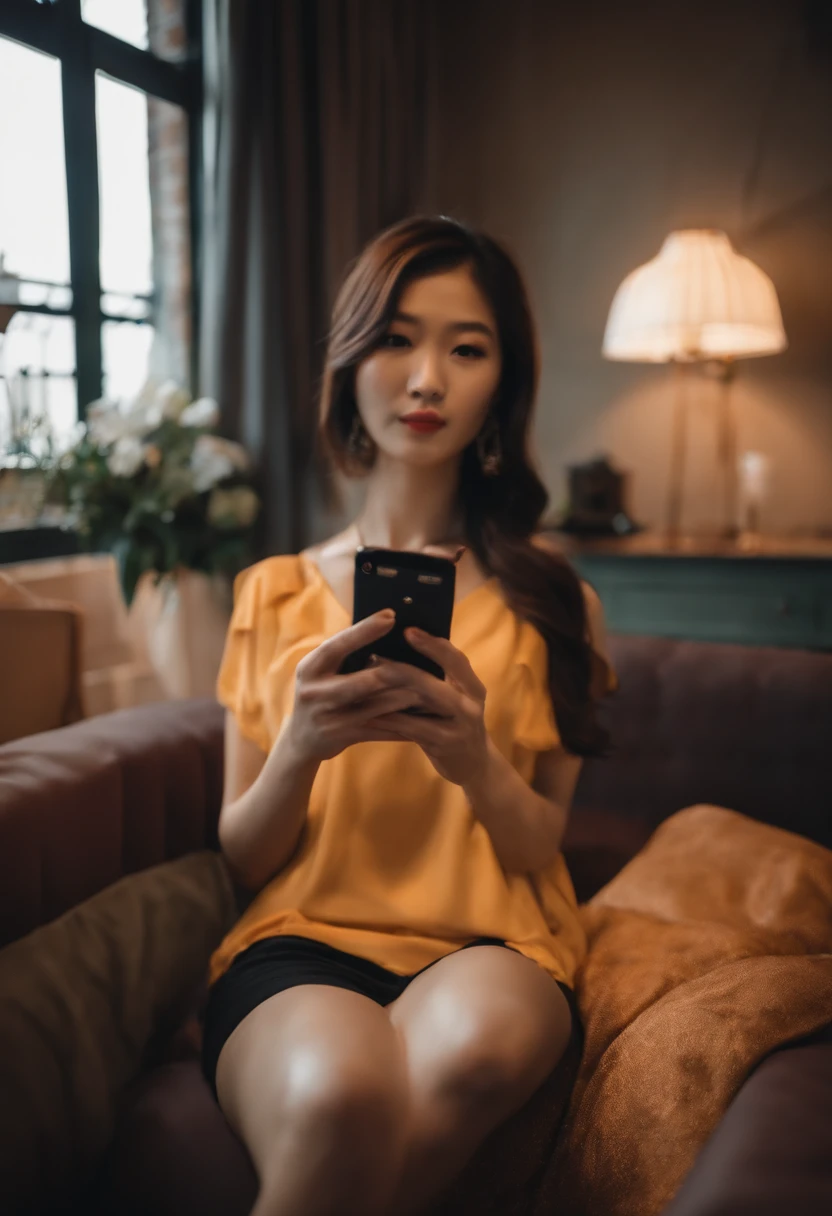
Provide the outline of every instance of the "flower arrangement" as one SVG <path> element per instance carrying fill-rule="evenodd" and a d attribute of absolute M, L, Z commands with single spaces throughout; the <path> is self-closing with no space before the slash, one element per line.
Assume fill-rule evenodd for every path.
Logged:
<path fill-rule="evenodd" d="M 220 418 L 216 402 L 206 397 L 195 400 L 174 382 L 148 382 L 133 402 L 97 401 L 88 407 L 85 423 L 80 423 L 68 449 L 61 454 L 48 474 L 47 500 L 68 510 L 69 524 L 78 531 L 87 550 L 111 550 L 117 559 L 125 601 L 131 604 L 140 576 L 150 570 L 158 579 L 181 568 L 231 576 L 251 559 L 254 525 L 262 504 L 253 486 L 249 459 L 243 447 L 212 433 Z"/>

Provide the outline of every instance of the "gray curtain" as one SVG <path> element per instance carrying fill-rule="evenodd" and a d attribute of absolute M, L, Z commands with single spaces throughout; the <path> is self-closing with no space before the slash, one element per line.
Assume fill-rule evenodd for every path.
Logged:
<path fill-rule="evenodd" d="M 381 228 L 424 207 L 430 164 L 428 137 L 433 46 L 432 5 L 416 0 L 204 0 L 205 102 L 202 193 L 204 204 L 200 258 L 200 391 L 219 399 L 225 435 L 243 442 L 256 459 L 265 496 L 263 552 L 295 552 L 307 543 L 309 489 L 330 507 L 336 499 L 335 485 L 326 476 L 315 442 L 317 400 L 329 314 L 340 274 L 366 241 Z"/>

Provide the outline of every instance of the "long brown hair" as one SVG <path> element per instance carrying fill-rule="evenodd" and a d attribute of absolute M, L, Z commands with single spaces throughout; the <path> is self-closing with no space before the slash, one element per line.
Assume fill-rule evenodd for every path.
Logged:
<path fill-rule="evenodd" d="M 593 689 L 600 662 L 587 640 L 587 609 L 579 578 L 565 557 L 531 542 L 550 497 L 530 457 L 528 439 L 539 374 L 539 348 L 525 284 L 512 257 L 498 241 L 448 216 L 413 216 L 377 234 L 348 268 L 334 304 L 321 388 L 319 437 L 329 458 L 348 476 L 365 476 L 373 466 L 376 453 L 372 441 L 359 448 L 349 440 L 358 414 L 354 388 L 356 367 L 381 342 L 406 286 L 416 279 L 466 265 L 495 314 L 502 354 L 502 374 L 489 426 L 497 432 L 503 460 L 498 475 L 485 476 L 473 441 L 462 453 L 459 488 L 467 542 L 488 574 L 497 577 L 510 608 L 537 628 L 547 644 L 549 686 L 559 733 L 568 752 L 584 756 L 603 754 L 608 749 L 609 736 L 597 720 Z"/>

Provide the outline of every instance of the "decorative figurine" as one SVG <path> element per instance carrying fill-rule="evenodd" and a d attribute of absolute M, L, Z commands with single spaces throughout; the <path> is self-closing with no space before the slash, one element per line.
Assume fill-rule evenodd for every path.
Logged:
<path fill-rule="evenodd" d="M 624 508 L 623 499 L 625 475 L 613 469 L 605 457 L 600 457 L 584 464 L 568 466 L 568 482 L 569 502 L 564 517 L 556 526 L 557 530 L 580 535 L 607 536 L 622 536 L 641 531 L 643 526 L 632 520 Z"/>

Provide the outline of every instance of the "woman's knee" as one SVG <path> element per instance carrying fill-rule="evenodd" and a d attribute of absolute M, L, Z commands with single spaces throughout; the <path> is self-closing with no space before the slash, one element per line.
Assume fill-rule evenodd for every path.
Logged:
<path fill-rule="evenodd" d="M 408 1079 L 403 1045 L 382 1008 L 353 993 L 346 993 L 347 1000 L 336 999 L 340 1015 L 334 1023 L 311 1025 L 309 1035 L 296 1037 L 285 1061 L 284 1074 L 284 1110 L 293 1118 L 346 1127 L 354 1126 L 357 1132 L 366 1127 L 385 1127 L 404 1116 L 408 1098 Z"/>
<path fill-rule="evenodd" d="M 515 992 L 502 1002 L 496 985 L 478 994 L 474 986 L 422 988 L 421 999 L 399 1009 L 398 1024 L 405 1041 L 414 1091 L 428 1102 L 452 1100 L 469 1105 L 500 1103 L 541 1083 L 562 1057 L 571 1029 L 571 1014 L 566 999 L 548 977 L 544 977 L 546 986 L 537 1003 L 519 1004 Z"/>
<path fill-rule="evenodd" d="M 260 1158 L 288 1127 L 296 1134 L 324 1137 L 336 1144 L 362 1152 L 375 1146 L 386 1151 L 403 1134 L 409 1095 L 403 1045 L 382 1008 L 350 991 L 314 986 L 282 993 L 259 1007 L 242 1023 L 219 1058 L 217 1081 L 221 1105 L 233 1126 L 252 1149 L 255 1159 Z"/>
<path fill-rule="evenodd" d="M 373 1066 L 373 1059 L 347 1060 L 324 1051 L 314 1056 L 304 1052 L 293 1064 L 290 1080 L 285 1089 L 277 1134 L 265 1141 L 261 1153 L 260 1176 L 264 1187 L 282 1195 L 285 1184 L 284 1172 L 288 1154 L 302 1174 L 313 1178 L 323 1170 L 340 1195 L 338 1210 L 346 1216 L 362 1216 L 380 1209 L 379 1205 L 392 1191 L 404 1165 L 409 1140 L 410 1120 L 405 1078 L 394 1071 Z"/>
<path fill-rule="evenodd" d="M 533 1019 L 515 1018 L 512 1024 L 495 1024 L 486 1018 L 479 1026 L 473 1018 L 473 1025 L 453 1043 L 453 1049 L 436 1070 L 436 1075 L 446 1094 L 476 1103 L 501 1100 L 515 1091 L 525 1091 L 529 1085 L 540 1084 L 558 1063 L 567 1044 L 571 1027 L 571 1016 L 567 1006 L 559 1018 L 544 1030 Z"/>
<path fill-rule="evenodd" d="M 404 1074 L 373 1067 L 372 1061 L 334 1061 L 325 1054 L 313 1060 L 300 1061 L 285 1095 L 284 1115 L 299 1129 L 306 1129 L 315 1136 L 328 1137 L 348 1153 L 373 1150 L 387 1154 L 404 1135 L 408 1111 L 408 1098 Z"/>

